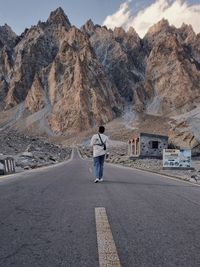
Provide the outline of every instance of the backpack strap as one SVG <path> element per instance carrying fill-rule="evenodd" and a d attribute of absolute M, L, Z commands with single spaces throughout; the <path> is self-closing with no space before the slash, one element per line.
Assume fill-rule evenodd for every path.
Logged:
<path fill-rule="evenodd" d="M 103 142 L 101 137 L 99 133 L 98 134 L 99 138 L 102 144 L 103 146 L 104 144 L 104 142 Z"/>
<path fill-rule="evenodd" d="M 103 147 L 104 145 L 104 150 L 106 150 L 106 144 L 103 142 L 101 137 L 99 133 L 98 134 L 99 138 L 102 144 Z"/>

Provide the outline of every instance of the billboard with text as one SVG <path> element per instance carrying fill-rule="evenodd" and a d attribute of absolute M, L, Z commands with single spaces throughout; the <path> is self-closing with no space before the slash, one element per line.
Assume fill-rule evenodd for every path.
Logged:
<path fill-rule="evenodd" d="M 181 150 L 175 149 L 164 149 L 163 152 L 163 167 L 182 168 L 190 168 L 191 166 L 191 150 L 189 149 L 179 149 Z"/>

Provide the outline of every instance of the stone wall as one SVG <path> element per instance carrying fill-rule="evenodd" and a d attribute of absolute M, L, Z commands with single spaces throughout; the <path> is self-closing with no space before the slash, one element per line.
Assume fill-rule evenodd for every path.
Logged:
<path fill-rule="evenodd" d="M 142 135 L 141 133 L 140 140 L 140 157 L 162 157 L 163 152 L 163 148 L 164 149 L 168 147 L 168 138 L 157 135 L 153 136 L 154 135 Z"/>

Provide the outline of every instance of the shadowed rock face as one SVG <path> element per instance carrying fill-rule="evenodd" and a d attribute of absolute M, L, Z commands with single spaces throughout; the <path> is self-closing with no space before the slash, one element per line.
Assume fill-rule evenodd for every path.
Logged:
<path fill-rule="evenodd" d="M 70 29 L 71 25 L 71 24 L 68 18 L 61 7 L 60 7 L 55 10 L 56 11 L 51 12 L 51 13 L 47 21 L 48 26 L 49 25 L 53 25 L 53 27 L 57 26 L 60 27 L 60 26 L 64 27 L 68 30 Z"/>
<path fill-rule="evenodd" d="M 3 25 L 5 26 L 0 26 L 0 110 L 2 110 L 3 106 L 2 100 L 5 99 L 6 96 L 8 92 L 8 84 L 10 77 L 12 73 L 13 62 L 12 61 L 12 50 L 16 42 L 16 40 L 17 36 L 7 24 Z"/>
<path fill-rule="evenodd" d="M 142 41 L 137 34 L 133 28 L 130 28 L 128 32 L 126 32 L 121 28 L 117 28 L 113 31 L 109 30 L 105 27 L 95 26 L 90 19 L 82 28 L 82 31 L 90 37 L 90 41 L 93 48 L 98 59 L 101 63 L 110 79 L 115 86 L 122 97 L 129 101 L 133 101 L 133 94 L 136 84 L 144 78 L 145 65 L 144 64 L 145 51 L 142 47 Z"/>
<path fill-rule="evenodd" d="M 137 111 L 158 115 L 176 114 L 180 112 L 191 110 L 199 101 L 200 91 L 200 34 L 196 35 L 190 26 L 184 24 L 178 29 L 170 25 L 166 20 L 162 20 L 151 28 L 142 40 L 132 27 L 126 32 L 121 28 L 116 28 L 112 30 L 96 25 L 90 20 L 79 30 L 71 25 L 63 10 L 59 8 L 52 12 L 46 22 L 40 22 L 35 26 L 25 30 L 20 36 L 16 36 L 7 25 L 0 27 L 0 110 L 9 109 L 24 101 L 25 107 L 31 114 L 36 114 L 41 111 L 40 115 L 45 116 L 48 126 L 55 133 L 72 131 L 78 132 L 112 120 L 123 112 L 124 105 L 130 102 Z"/>
<path fill-rule="evenodd" d="M 10 48 L 14 46 L 17 35 L 12 31 L 11 27 L 6 24 L 4 26 L 0 26 L 0 51 L 2 47 L 3 48 L 4 44 L 5 45 Z"/>

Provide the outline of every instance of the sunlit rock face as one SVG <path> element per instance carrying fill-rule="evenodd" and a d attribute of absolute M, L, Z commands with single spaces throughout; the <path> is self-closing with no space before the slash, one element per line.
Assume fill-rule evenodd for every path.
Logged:
<path fill-rule="evenodd" d="M 54 132 L 75 131 L 80 131 L 91 128 L 96 125 L 108 122 L 120 114 L 122 110 L 122 100 L 115 87 L 108 78 L 91 47 L 88 37 L 75 27 L 72 27 L 67 17 L 61 7 L 50 14 L 47 22 L 39 22 L 38 25 L 26 30 L 22 35 L 17 38 L 17 43 L 12 52 L 13 63 L 9 65 L 9 57 L 6 50 L 2 53 L 4 74 L 11 73 L 8 83 L 3 78 L 0 84 L 1 88 L 2 104 L 7 109 L 11 108 L 25 100 L 26 109 L 33 113 L 48 107 L 48 119 L 49 126 Z"/>
<path fill-rule="evenodd" d="M 35 26 L 25 30 L 21 35 L 17 36 L 8 25 L 0 26 L 0 110 L 8 110 L 23 103 L 24 110 L 28 115 L 41 113 L 37 118 L 45 117 L 48 126 L 54 133 L 69 132 L 79 132 L 110 121 L 122 114 L 125 106 L 130 105 L 139 112 L 157 115 L 175 115 L 192 109 L 199 103 L 200 89 L 200 35 L 195 34 L 192 27 L 184 24 L 178 29 L 170 25 L 167 20 L 162 20 L 149 29 L 145 37 L 141 39 L 132 27 L 127 31 L 120 27 L 113 30 L 95 24 L 90 19 L 80 30 L 72 25 L 62 9 L 59 8 L 52 12 L 46 22 L 40 22 Z"/>
<path fill-rule="evenodd" d="M 199 102 L 200 84 L 200 62 L 199 58 L 200 54 L 199 52 L 200 44 L 198 40 L 199 37 L 195 34 L 190 26 L 184 25 L 179 29 L 169 25 L 167 21 L 163 20 L 152 27 L 144 38 L 144 43 L 148 51 L 148 55 L 146 63 L 145 81 L 143 87 L 148 100 L 147 100 L 146 105 L 147 111 L 156 114 L 167 114 L 172 113 L 176 114 L 180 112 L 191 110 L 194 106 L 194 102 Z"/>
<path fill-rule="evenodd" d="M 50 14 L 50 16 L 47 21 L 43 23 L 39 22 L 37 26 L 34 26 L 29 29 L 26 29 L 22 35 L 17 38 L 17 43 L 13 50 L 13 54 L 12 54 L 14 62 L 12 75 L 9 81 L 8 94 L 6 98 L 5 105 L 7 109 L 25 100 L 34 80 L 35 75 L 43 69 L 53 62 L 54 59 L 58 52 L 60 44 L 64 36 L 71 26 L 61 7 Z"/>
<path fill-rule="evenodd" d="M 71 130 L 80 131 L 110 121 L 118 115 L 122 109 L 122 101 L 116 89 L 108 79 L 102 67 L 98 61 L 91 47 L 87 36 L 73 26 L 68 32 L 63 40 L 58 53 L 55 59 L 51 65 L 48 74 L 48 96 L 52 109 L 52 113 L 49 117 L 49 122 L 50 126 L 55 132 Z"/>

